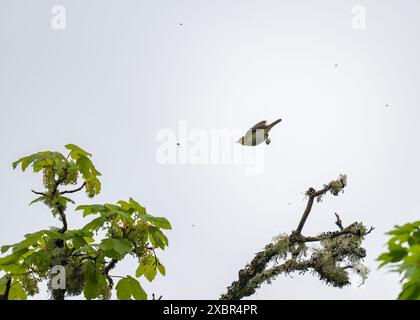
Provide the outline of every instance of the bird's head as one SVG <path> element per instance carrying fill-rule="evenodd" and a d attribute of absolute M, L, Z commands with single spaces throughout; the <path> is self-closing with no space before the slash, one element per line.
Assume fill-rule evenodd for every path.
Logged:
<path fill-rule="evenodd" d="M 244 137 L 242 137 L 235 142 L 243 145 L 244 143 Z"/>

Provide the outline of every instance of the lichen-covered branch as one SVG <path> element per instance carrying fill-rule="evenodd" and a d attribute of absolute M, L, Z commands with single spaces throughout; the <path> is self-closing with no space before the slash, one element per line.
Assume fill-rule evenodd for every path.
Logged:
<path fill-rule="evenodd" d="M 316 198 L 318 202 L 322 201 L 322 197 L 328 192 L 336 196 L 343 191 L 347 183 L 347 175 L 341 175 L 338 180 L 332 181 L 328 184 L 323 186 L 325 187 L 318 191 L 311 187 L 306 193 L 306 195 L 308 198 L 308 203 L 297 228 L 295 232 L 297 234 L 301 234 L 302 230 L 307 219 L 312 209 L 313 203 Z"/>
<path fill-rule="evenodd" d="M 365 280 L 368 269 L 359 263 L 366 255 L 366 251 L 361 246 L 364 237 L 371 232 L 374 228 L 367 229 L 362 223 L 356 222 L 344 228 L 340 217 L 336 214 L 336 225 L 340 227 L 338 231 L 323 232 L 315 236 L 304 236 L 301 232 L 312 209 L 315 199 L 320 202 L 327 191 L 336 196 L 346 187 L 346 176 L 342 175 L 336 180 L 331 182 L 318 191 L 311 187 L 307 192 L 308 202 L 297 229 L 292 231 L 290 235 L 282 234 L 276 238 L 261 251 L 257 253 L 249 264 L 239 271 L 237 280 L 230 285 L 220 299 L 225 300 L 237 300 L 252 295 L 264 283 L 269 283 L 281 274 L 289 274 L 293 272 L 304 273 L 310 271 L 318 275 L 320 279 L 330 285 L 340 288 L 349 284 L 348 269 L 355 269 Z M 306 243 L 319 242 L 319 247 L 309 248 Z M 274 263 L 273 267 L 267 267 Z"/>

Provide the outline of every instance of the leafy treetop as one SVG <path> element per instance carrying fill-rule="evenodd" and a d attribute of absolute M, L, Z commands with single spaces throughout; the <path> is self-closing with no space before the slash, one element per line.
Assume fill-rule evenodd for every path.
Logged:
<path fill-rule="evenodd" d="M 38 196 L 31 204 L 41 201 L 49 207 L 54 216 L 58 215 L 63 225 L 61 228 L 53 227 L 25 235 L 25 239 L 17 243 L 1 246 L 1 255 L 8 254 L 0 258 L 0 271 L 6 273 L 0 279 L 0 299 L 24 299 L 39 292 L 38 284 L 46 279 L 52 299 L 64 299 L 65 295 L 72 296 L 83 294 L 86 299 L 110 299 L 115 277 L 120 279 L 115 288 L 118 299 L 148 299 L 137 278 L 144 277 L 149 281 L 153 281 L 158 272 L 162 275 L 166 274 L 165 268 L 156 255 L 156 249 L 164 250 L 168 244 L 168 239 L 162 230 L 171 230 L 171 226 L 167 218 L 150 216 L 145 208 L 132 198 L 127 201 L 119 201 L 115 204 L 101 204 L 79 205 L 75 210 L 82 212 L 84 217 L 93 216 L 93 219 L 80 229 L 68 230 L 65 212 L 69 203 L 75 204 L 73 200 L 63 195 L 76 193 L 84 188 L 89 198 L 93 197 L 101 192 L 100 173 L 91 162 L 91 154 L 74 145 L 70 144 L 65 146 L 69 151 L 67 157 L 58 152 L 40 152 L 20 159 L 12 164 L 15 169 L 19 164 L 24 172 L 31 164 L 35 173 L 42 172 L 45 191 L 41 192 L 33 191 Z M 123 260 L 128 254 L 138 259 L 139 264 L 135 274 L 136 278 L 129 276 L 114 276 L 109 274 L 119 261 Z M 58 265 L 63 266 L 65 271 L 65 288 L 55 286 L 53 268 Z M 77 184 L 80 177 L 83 182 L 80 187 L 72 190 L 61 191 L 59 187 Z"/>

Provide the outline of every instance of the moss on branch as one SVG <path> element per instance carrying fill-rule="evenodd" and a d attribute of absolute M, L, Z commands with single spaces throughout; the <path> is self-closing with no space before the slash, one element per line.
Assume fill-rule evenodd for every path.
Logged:
<path fill-rule="evenodd" d="M 274 238 L 272 242 L 265 246 L 264 250 L 257 253 L 249 264 L 239 271 L 237 280 L 228 287 L 226 293 L 222 294 L 220 300 L 237 300 L 254 294 L 263 283 L 270 283 L 280 274 L 289 274 L 294 272 L 305 273 L 309 271 L 315 274 L 328 285 L 340 288 L 350 284 L 349 275 L 349 270 L 354 269 L 365 279 L 369 269 L 361 264 L 362 259 L 366 257 L 366 251 L 361 245 L 365 236 L 371 232 L 374 228 L 367 229 L 361 222 L 356 222 L 344 227 L 339 216 L 335 213 L 338 231 L 331 231 L 323 232 L 315 236 L 304 236 L 301 232 L 310 213 L 315 199 L 320 202 L 327 191 L 336 196 L 343 192 L 347 184 L 347 177 L 343 175 L 331 182 L 318 191 L 310 187 L 307 192 L 308 202 L 297 229 L 292 231 L 290 235 L 282 234 Z M 319 246 L 315 248 L 309 248 L 307 243 L 317 242 Z"/>

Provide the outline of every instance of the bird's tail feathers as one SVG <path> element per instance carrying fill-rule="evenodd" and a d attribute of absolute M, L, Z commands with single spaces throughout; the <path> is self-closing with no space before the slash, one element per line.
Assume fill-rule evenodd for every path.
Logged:
<path fill-rule="evenodd" d="M 273 128 L 274 126 L 282 121 L 282 119 L 279 119 L 275 121 L 266 127 L 269 129 Z"/>

